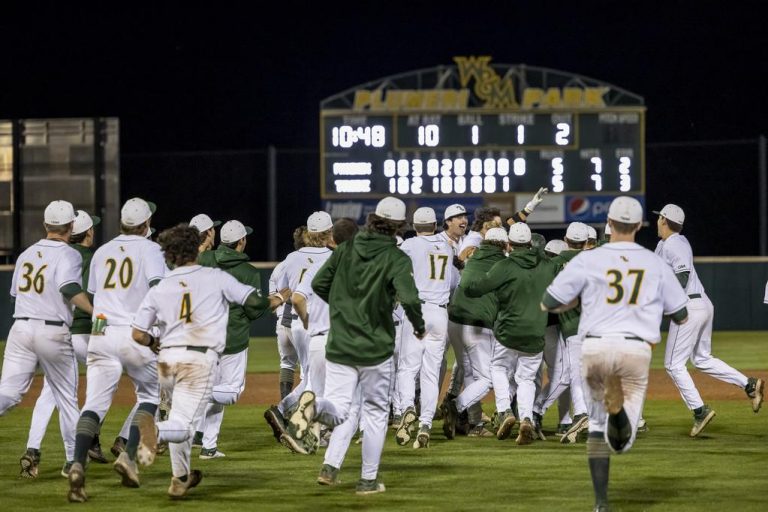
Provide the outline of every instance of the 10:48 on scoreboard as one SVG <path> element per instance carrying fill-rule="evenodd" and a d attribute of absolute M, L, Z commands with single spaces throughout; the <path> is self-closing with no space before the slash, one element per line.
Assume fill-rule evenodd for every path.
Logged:
<path fill-rule="evenodd" d="M 455 58 L 457 66 L 439 67 L 386 78 L 326 99 L 321 103 L 321 196 L 325 198 L 374 198 L 392 194 L 416 197 L 529 193 L 545 185 L 553 192 L 644 195 L 644 133 L 645 109 L 642 98 L 609 84 L 563 72 L 526 66 L 491 65 L 489 57 Z M 422 86 L 433 82 L 431 90 Z"/>

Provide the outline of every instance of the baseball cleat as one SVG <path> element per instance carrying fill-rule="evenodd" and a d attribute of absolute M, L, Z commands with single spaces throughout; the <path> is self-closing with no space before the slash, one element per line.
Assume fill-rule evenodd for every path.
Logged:
<path fill-rule="evenodd" d="M 455 438 L 456 432 L 456 427 L 459 420 L 459 414 L 457 409 L 455 400 L 451 399 L 444 402 L 444 408 L 443 431 L 447 439 L 451 440 Z"/>
<path fill-rule="evenodd" d="M 79 502 L 81 503 L 87 501 L 88 499 L 85 489 L 85 478 L 83 466 L 79 463 L 75 461 L 70 469 L 68 476 L 70 487 L 68 494 L 68 500 L 71 502 Z"/>
<path fill-rule="evenodd" d="M 372 480 L 360 479 L 356 487 L 356 495 L 367 495 L 381 493 L 385 492 L 385 488 L 384 484 L 379 482 L 376 479 Z"/>
<path fill-rule="evenodd" d="M 745 390 L 748 396 L 751 400 L 752 409 L 756 414 L 760 410 L 764 397 L 764 391 L 765 383 L 763 379 L 757 378 L 749 378 L 747 386 Z"/>
<path fill-rule="evenodd" d="M 425 426 L 421 426 L 415 441 L 414 440 L 413 447 L 415 449 L 428 448 L 430 439 L 430 427 Z"/>
<path fill-rule="evenodd" d="M 288 433 L 286 433 L 281 435 L 280 442 L 287 448 L 291 451 L 295 453 L 305 455 L 309 455 L 309 453 L 302 442 L 296 439 Z"/>
<path fill-rule="evenodd" d="M 606 379 L 605 388 L 604 403 L 608 414 L 613 415 L 618 414 L 623 407 L 624 399 L 624 395 L 622 386 L 621 377 L 617 375 L 611 375 Z"/>
<path fill-rule="evenodd" d="M 312 391 L 306 390 L 300 396 L 296 408 L 288 418 L 286 425 L 287 430 L 294 439 L 301 441 L 306 437 L 314 421 L 315 411 L 315 395 Z"/>
<path fill-rule="evenodd" d="M 589 426 L 589 419 L 586 413 L 575 416 L 572 424 L 568 431 L 564 434 L 560 440 L 561 444 L 571 444 L 576 443 L 580 434 L 588 430 Z"/>
<path fill-rule="evenodd" d="M 138 417 L 138 425 L 140 437 L 137 452 L 137 459 L 140 464 L 148 466 L 154 462 L 157 450 L 158 435 L 157 428 L 155 424 L 153 415 L 143 414 Z"/>
<path fill-rule="evenodd" d="M 328 464 L 324 464 L 317 478 L 317 484 L 327 486 L 332 486 L 340 484 L 341 482 L 339 478 L 340 469 L 332 466 Z"/>
<path fill-rule="evenodd" d="M 67 461 L 69 462 L 65 462 L 60 473 L 63 477 L 67 478 L 70 472 L 71 468 L 74 463 L 73 461 Z"/>
<path fill-rule="evenodd" d="M 705 404 L 703 405 L 699 414 L 694 414 L 694 424 L 690 432 L 690 437 L 695 437 L 700 434 L 703 430 L 712 420 L 716 415 L 715 411 Z"/>
<path fill-rule="evenodd" d="M 484 424 L 481 423 L 472 427 L 466 437 L 480 438 L 491 437 L 495 437 L 495 434 L 484 427 Z"/>
<path fill-rule="evenodd" d="M 571 427 L 572 427 L 572 423 L 559 423 L 557 427 L 556 436 L 561 437 L 566 434 Z"/>
<path fill-rule="evenodd" d="M 113 466 L 116 472 L 121 475 L 122 479 L 121 483 L 124 487 L 135 488 L 140 487 L 140 481 L 138 475 L 139 471 L 136 462 L 132 461 L 126 452 L 124 452 L 119 455 Z"/>
<path fill-rule="evenodd" d="M 498 440 L 504 440 L 508 438 L 511 433 L 511 431 L 517 421 L 510 408 L 504 412 L 499 415 L 499 427 L 497 431 L 496 436 Z"/>
<path fill-rule="evenodd" d="M 542 429 L 542 421 L 543 419 L 541 414 L 533 412 L 533 421 L 535 432 L 535 437 L 542 441 L 546 441 L 546 437 Z"/>
<path fill-rule="evenodd" d="M 20 467 L 21 465 L 20 477 L 31 479 L 37 478 L 39 473 L 40 451 L 32 448 L 28 448 L 24 455 L 20 459 Z"/>
<path fill-rule="evenodd" d="M 397 414 L 393 416 L 391 425 L 390 425 L 393 430 L 397 430 L 399 427 L 402 421 L 402 415 Z"/>
<path fill-rule="evenodd" d="M 112 447 L 110 448 L 110 452 L 117 458 L 121 453 L 125 451 L 126 447 L 126 440 L 123 438 L 118 436 L 115 440 Z"/>
<path fill-rule="evenodd" d="M 196 487 L 201 481 L 203 476 L 201 470 L 193 470 L 187 475 L 186 481 L 182 481 L 180 478 L 174 477 L 172 479 L 168 491 L 168 495 L 172 498 L 180 498 L 186 495 L 189 489 Z"/>
<path fill-rule="evenodd" d="M 645 433 L 649 431 L 649 428 L 645 419 L 644 418 L 640 418 L 638 422 L 637 431 L 639 433 Z"/>
<path fill-rule="evenodd" d="M 227 456 L 224 453 L 219 451 L 216 447 L 211 449 L 207 449 L 203 448 L 200 453 L 199 458 L 203 460 L 208 460 L 218 458 L 223 458 Z"/>
<path fill-rule="evenodd" d="M 197 431 L 196 431 L 193 438 L 192 445 L 193 448 L 202 448 L 203 446 L 203 432 Z"/>
<path fill-rule="evenodd" d="M 282 435 L 287 433 L 285 426 L 285 419 L 276 406 L 272 406 L 264 412 L 264 417 L 269 425 L 272 429 L 275 439 L 279 442 Z"/>
<path fill-rule="evenodd" d="M 100 444 L 95 444 L 88 450 L 88 456 L 90 460 L 99 463 L 104 464 L 109 462 L 102 451 Z"/>
<path fill-rule="evenodd" d="M 518 436 L 516 440 L 516 445 L 525 445 L 532 444 L 535 439 L 535 429 L 532 422 L 529 418 L 525 418 L 521 423 Z"/>
<path fill-rule="evenodd" d="M 401 446 L 406 446 L 411 441 L 414 425 L 418 419 L 414 407 L 408 407 L 402 417 L 401 421 L 395 433 L 396 443 Z"/>

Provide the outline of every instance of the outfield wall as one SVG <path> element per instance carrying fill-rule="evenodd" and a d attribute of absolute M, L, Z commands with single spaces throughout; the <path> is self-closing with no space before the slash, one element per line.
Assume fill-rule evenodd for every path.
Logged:
<path fill-rule="evenodd" d="M 758 257 L 704 257 L 695 259 L 696 268 L 707 292 L 715 307 L 714 330 L 768 330 L 768 306 L 763 303 L 768 273 L 768 258 Z M 258 319 L 252 324 L 251 331 L 252 336 L 274 336 L 276 318 L 270 314 Z M 0 302 L 0 339 L 5 339 L 13 319 L 10 300 L 6 299 Z M 251 263 L 261 271 L 262 291 L 268 290 L 268 278 L 276 263 L 266 262 Z M 9 266 L 0 266 L 0 290 L 9 290 L 13 269 Z"/>

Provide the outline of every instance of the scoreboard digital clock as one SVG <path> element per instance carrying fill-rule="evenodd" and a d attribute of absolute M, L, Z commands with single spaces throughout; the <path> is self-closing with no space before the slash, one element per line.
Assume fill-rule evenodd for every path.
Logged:
<path fill-rule="evenodd" d="M 330 98 L 321 103 L 320 122 L 321 197 L 328 198 L 377 198 L 393 194 L 412 197 L 443 197 L 448 196 L 531 193 L 543 186 L 555 193 L 644 195 L 644 144 L 645 108 L 640 97 L 605 83 L 561 72 L 528 67 L 491 65 L 488 57 L 456 58 L 457 67 L 442 67 L 384 79 Z M 434 88 L 423 88 L 432 80 Z"/>

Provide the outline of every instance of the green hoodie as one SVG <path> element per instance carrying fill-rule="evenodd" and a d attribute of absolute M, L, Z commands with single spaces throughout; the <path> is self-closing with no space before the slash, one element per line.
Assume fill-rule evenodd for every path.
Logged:
<path fill-rule="evenodd" d="M 488 293 L 494 293 L 499 303 L 499 309 L 494 328 L 494 333 L 498 341 L 506 347 L 527 353 L 538 353 L 544 350 L 544 336 L 547 323 L 547 312 L 541 311 L 540 301 L 544 292 L 555 276 L 556 266 L 535 249 L 516 249 L 505 259 L 496 263 L 484 277 L 467 283 L 466 292 L 467 297 L 479 297 Z"/>
<path fill-rule="evenodd" d="M 261 284 L 261 275 L 250 263 L 247 254 L 236 251 L 220 244 L 215 251 L 209 250 L 199 254 L 198 261 L 201 265 L 209 267 L 219 268 L 236 278 L 239 282 L 251 286 L 260 292 Z M 237 304 L 230 304 L 227 328 L 226 345 L 223 354 L 236 354 L 248 348 L 250 336 L 250 322 L 262 315 L 260 314 L 252 318 L 247 315 L 244 307 Z"/>
<path fill-rule="evenodd" d="M 560 329 L 563 339 L 567 340 L 567 338 L 577 334 L 581 310 L 580 305 L 570 310 L 558 314 Z M 556 273 L 560 272 L 564 269 L 565 265 L 582 251 L 580 250 L 564 250 L 556 257 L 551 260 L 557 267 Z"/>
<path fill-rule="evenodd" d="M 70 334 L 90 334 L 92 329 L 91 315 L 76 307 L 73 313 L 73 319 L 70 329 Z M 80 254 L 82 258 L 82 287 L 84 291 L 87 287 L 89 276 L 89 269 L 94 250 L 79 244 L 70 244 L 70 246 Z M 90 296 L 90 301 L 94 300 Z"/>
<path fill-rule="evenodd" d="M 454 323 L 488 328 L 492 330 L 498 309 L 498 302 L 494 294 L 487 294 L 477 298 L 468 298 L 465 291 L 466 283 L 480 279 L 499 261 L 505 259 L 504 251 L 499 247 L 487 244 L 481 244 L 467 261 L 459 285 L 454 292 L 448 307 L 449 319 Z"/>
<path fill-rule="evenodd" d="M 349 241 L 339 245 L 317 273 L 312 282 L 313 291 L 329 305 L 331 325 L 326 347 L 326 357 L 329 361 L 350 366 L 375 366 L 393 356 L 395 332 L 392 316 L 395 302 L 399 301 L 417 333 L 425 330 L 421 312 L 421 304 L 413 277 L 412 263 L 409 257 L 397 248 L 395 238 L 365 230 Z"/>

